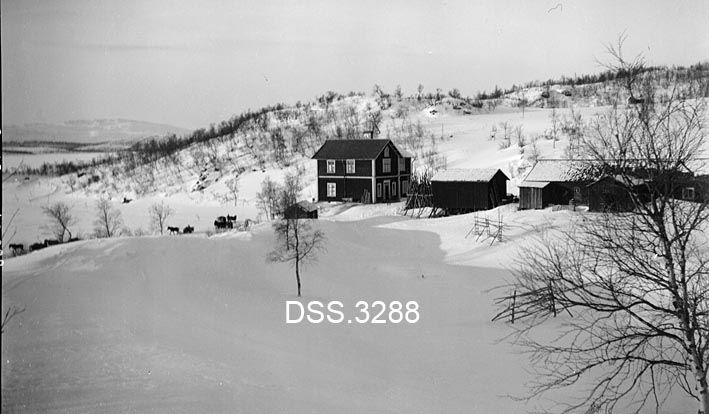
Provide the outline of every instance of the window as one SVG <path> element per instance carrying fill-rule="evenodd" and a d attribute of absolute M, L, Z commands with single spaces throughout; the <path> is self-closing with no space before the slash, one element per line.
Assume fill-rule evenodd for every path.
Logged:
<path fill-rule="evenodd" d="M 695 192 L 694 187 L 684 187 L 682 190 L 682 199 L 692 201 L 695 199 Z"/>
<path fill-rule="evenodd" d="M 377 198 L 381 198 L 382 196 L 382 185 L 383 184 L 379 183 L 377 185 Z"/>
<path fill-rule="evenodd" d="M 327 197 L 336 197 L 336 183 L 327 183 Z"/>
<path fill-rule="evenodd" d="M 405 170 L 405 159 L 403 158 L 398 158 L 399 171 L 402 172 L 406 171 Z"/>
<path fill-rule="evenodd" d="M 579 202 L 581 199 L 581 191 L 580 187 L 574 187 L 574 201 Z"/>
<path fill-rule="evenodd" d="M 401 195 L 408 194 L 408 182 L 407 180 L 403 180 L 401 184 Z"/>
<path fill-rule="evenodd" d="M 354 174 L 355 172 L 355 160 L 353 159 L 348 159 L 346 165 L 346 173 L 350 174 Z"/>
<path fill-rule="evenodd" d="M 385 158 L 381 161 L 383 161 L 383 172 L 386 173 L 390 173 L 391 171 L 391 159 L 389 158 Z"/>
<path fill-rule="evenodd" d="M 384 157 L 389 157 L 389 147 L 387 147 L 389 146 L 385 147 L 384 152 Z"/>
<path fill-rule="evenodd" d="M 330 174 L 334 174 L 335 172 L 335 160 L 327 160 L 327 173 Z"/>
<path fill-rule="evenodd" d="M 394 182 L 392 182 L 391 187 L 391 191 L 392 197 L 396 197 L 397 193 L 396 192 L 396 183 Z"/>

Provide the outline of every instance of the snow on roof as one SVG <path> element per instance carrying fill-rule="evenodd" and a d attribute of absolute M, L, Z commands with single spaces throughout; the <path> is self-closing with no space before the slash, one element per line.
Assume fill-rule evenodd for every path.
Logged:
<path fill-rule="evenodd" d="M 310 212 L 314 211 L 318 209 L 316 205 L 306 200 L 303 200 L 296 203 L 299 206 L 305 211 Z"/>
<path fill-rule="evenodd" d="M 589 185 L 589 187 L 599 182 L 607 179 L 611 179 L 623 185 L 630 186 L 636 186 L 645 184 L 650 180 L 637 177 L 625 177 L 622 175 L 619 174 L 615 175 L 605 175 L 599 178 Z"/>
<path fill-rule="evenodd" d="M 499 169 L 487 168 L 489 169 L 450 169 L 436 173 L 431 179 L 431 181 L 448 181 L 471 182 L 488 182 L 498 173 Z"/>
<path fill-rule="evenodd" d="M 539 160 L 525 178 L 525 182 L 535 181 L 540 182 L 566 182 L 583 181 L 589 179 L 588 170 L 588 162 L 578 161 L 554 160 Z"/>
<path fill-rule="evenodd" d="M 709 160 L 707 159 L 700 159 L 695 162 L 691 164 L 690 168 L 687 168 L 696 175 L 708 175 L 709 173 Z"/>
<path fill-rule="evenodd" d="M 550 184 L 548 183 L 550 182 L 536 181 L 524 181 L 517 186 L 521 188 L 523 187 L 528 188 L 543 188 Z"/>
<path fill-rule="evenodd" d="M 413 156 L 411 153 L 404 149 L 398 148 L 400 153 L 401 153 L 402 157 L 407 158 L 413 158 Z"/>

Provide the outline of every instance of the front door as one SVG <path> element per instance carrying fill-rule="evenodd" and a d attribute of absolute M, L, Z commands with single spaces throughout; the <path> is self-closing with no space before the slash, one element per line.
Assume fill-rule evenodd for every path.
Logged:
<path fill-rule="evenodd" d="M 386 200 L 390 200 L 390 182 L 389 180 L 385 180 L 384 183 L 384 187 L 383 185 L 384 190 L 383 199 Z"/>

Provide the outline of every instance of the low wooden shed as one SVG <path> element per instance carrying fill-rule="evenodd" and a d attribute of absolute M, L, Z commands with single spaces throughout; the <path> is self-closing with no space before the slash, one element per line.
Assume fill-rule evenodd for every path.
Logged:
<path fill-rule="evenodd" d="M 520 209 L 542 209 L 550 205 L 586 204 L 588 200 L 588 186 L 593 180 L 594 175 L 588 163 L 575 161 L 553 160 L 539 160 L 519 186 Z"/>
<path fill-rule="evenodd" d="M 528 209 L 543 209 L 546 201 L 550 200 L 552 197 L 552 184 L 548 182 L 522 182 L 519 187 L 519 210 Z"/>
<path fill-rule="evenodd" d="M 506 195 L 508 177 L 500 169 L 452 169 L 436 173 L 431 179 L 433 207 L 443 210 L 449 214 L 457 214 L 494 208 L 502 204 L 502 200 Z"/>
<path fill-rule="evenodd" d="M 300 201 L 287 208 L 284 214 L 284 218 L 289 219 L 318 219 L 318 209 L 316 205 L 310 202 L 306 201 Z"/>

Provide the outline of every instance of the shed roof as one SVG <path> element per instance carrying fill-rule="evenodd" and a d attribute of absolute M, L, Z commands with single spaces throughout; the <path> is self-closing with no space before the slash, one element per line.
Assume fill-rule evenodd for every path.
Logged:
<path fill-rule="evenodd" d="M 413 158 L 413 155 L 405 149 L 399 149 L 397 148 L 401 154 L 403 158 Z"/>
<path fill-rule="evenodd" d="M 310 212 L 315 211 L 318 209 L 316 205 L 306 200 L 301 200 L 303 201 L 299 201 L 293 206 L 297 206 L 299 207 L 303 210 L 307 212 Z"/>
<path fill-rule="evenodd" d="M 554 160 L 539 160 L 525 178 L 525 182 L 533 181 L 542 182 L 572 182 L 589 180 L 593 178 L 589 170 L 589 166 L 588 162 L 578 161 Z"/>
<path fill-rule="evenodd" d="M 430 181 L 466 182 L 488 182 L 499 172 L 508 180 L 507 176 L 498 169 L 494 169 L 451 169 L 439 172 L 433 175 Z"/>
<path fill-rule="evenodd" d="M 327 140 L 312 157 L 312 159 L 375 159 L 391 141 L 387 139 L 351 139 L 349 140 Z M 401 153 L 396 147 L 392 144 L 397 152 Z"/>
<path fill-rule="evenodd" d="M 537 181 L 522 181 L 524 182 L 520 183 L 518 187 L 523 188 L 543 188 L 550 184 L 549 182 Z"/>

